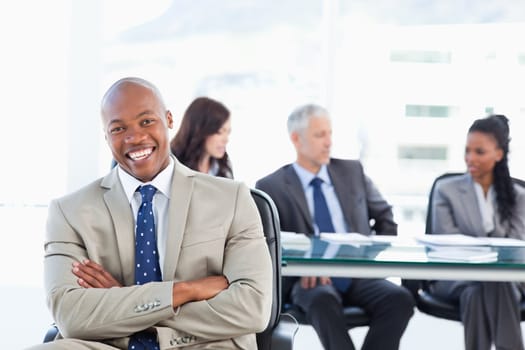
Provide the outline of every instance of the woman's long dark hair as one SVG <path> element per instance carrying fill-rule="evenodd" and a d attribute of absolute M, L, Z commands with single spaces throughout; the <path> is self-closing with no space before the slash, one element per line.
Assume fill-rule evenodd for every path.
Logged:
<path fill-rule="evenodd" d="M 493 183 L 496 194 L 496 200 L 501 223 L 512 218 L 514 208 L 516 204 L 516 194 L 510 174 L 508 166 L 508 156 L 510 139 L 509 134 L 509 122 L 507 117 L 503 115 L 491 115 L 486 118 L 475 120 L 468 132 L 480 132 L 494 136 L 499 148 L 503 150 L 503 156 L 501 160 L 496 163 L 493 172 Z"/>
<path fill-rule="evenodd" d="M 222 103 L 206 97 L 198 97 L 189 105 L 185 112 L 178 130 L 175 136 L 170 143 L 172 152 L 178 160 L 190 168 L 198 171 L 198 165 L 205 151 L 205 142 L 208 136 L 215 134 L 230 117 L 230 112 Z M 233 174 L 229 158 L 226 152 L 223 157 L 219 159 L 215 159 L 218 165 L 218 171 L 217 176 L 232 178 Z"/>

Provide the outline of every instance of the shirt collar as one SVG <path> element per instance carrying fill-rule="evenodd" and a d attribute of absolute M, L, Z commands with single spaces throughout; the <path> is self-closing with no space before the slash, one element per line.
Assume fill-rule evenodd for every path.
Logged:
<path fill-rule="evenodd" d="M 210 164 L 209 171 L 208 169 L 208 174 L 213 176 L 217 176 L 217 175 L 219 171 L 219 166 L 218 161 L 214 158 L 212 158 Z"/>
<path fill-rule="evenodd" d="M 476 193 L 479 199 L 484 201 L 482 202 L 485 202 L 492 203 L 495 197 L 495 195 L 493 185 L 490 185 L 486 196 L 485 196 L 483 188 L 480 184 L 475 181 L 472 181 L 475 188 Z"/>
<path fill-rule="evenodd" d="M 310 183 L 314 177 L 319 177 L 321 180 L 331 186 L 331 182 L 326 165 L 322 165 L 318 173 L 315 174 L 307 170 L 301 166 L 295 161 L 292 165 L 298 176 L 301 182 L 304 191 L 306 190 L 310 184 Z"/>
<path fill-rule="evenodd" d="M 174 161 L 170 156 L 168 166 L 159 173 L 152 181 L 144 183 L 129 174 L 125 171 L 118 165 L 117 169 L 119 178 L 121 183 L 123 187 L 127 198 L 130 203 L 136 191 L 137 187 L 148 184 L 150 184 L 156 187 L 158 191 L 165 195 L 169 199 L 174 166 Z"/>

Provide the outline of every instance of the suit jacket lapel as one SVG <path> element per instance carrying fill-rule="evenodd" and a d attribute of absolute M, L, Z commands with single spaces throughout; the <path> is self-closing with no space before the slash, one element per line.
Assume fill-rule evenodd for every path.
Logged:
<path fill-rule="evenodd" d="M 134 285 L 134 241 L 134 220 L 130 207 L 123 189 L 118 178 L 117 168 L 114 168 L 111 173 L 104 178 L 101 183 L 101 187 L 108 189 L 104 194 L 104 199 L 113 221 L 117 244 L 117 248 L 121 264 L 122 277 L 124 285 Z"/>
<path fill-rule="evenodd" d="M 172 182 L 168 212 L 168 234 L 166 242 L 166 257 L 164 261 L 163 273 L 164 279 L 171 280 L 175 275 L 178 260 L 182 242 L 184 235 L 188 213 L 192 196 L 194 181 L 193 177 L 194 173 L 180 164 L 179 162 L 175 160 L 174 172 Z"/>
<path fill-rule="evenodd" d="M 484 232 L 481 215 L 477 198 L 474 187 L 473 181 L 470 176 L 466 175 L 464 177 L 464 181 L 461 182 L 458 189 L 460 194 L 460 198 L 462 205 L 463 210 L 466 212 L 462 214 L 462 217 L 469 221 L 467 227 L 472 227 L 474 232 L 479 234 Z"/>
<path fill-rule="evenodd" d="M 304 191 L 302 187 L 301 182 L 292 166 L 288 166 L 285 170 L 284 177 L 285 183 L 289 192 L 291 196 L 296 203 L 304 219 L 307 224 L 309 232 L 314 232 L 312 220 L 311 216 L 306 199 Z"/>
<path fill-rule="evenodd" d="M 355 200 L 356 202 L 355 196 L 352 190 L 354 186 L 350 183 L 354 180 L 353 179 L 348 172 L 343 178 L 342 172 L 337 169 L 332 162 L 326 167 L 330 176 L 336 195 L 338 199 L 345 219 L 349 227 L 350 231 L 358 231 L 360 228 L 355 226 L 358 225 L 358 218 L 353 218 L 352 213 L 357 213 L 357 210 L 352 210 L 352 206 L 356 206 Z"/>

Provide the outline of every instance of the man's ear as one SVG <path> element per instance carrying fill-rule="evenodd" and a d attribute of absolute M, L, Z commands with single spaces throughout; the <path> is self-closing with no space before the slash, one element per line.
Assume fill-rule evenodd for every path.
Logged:
<path fill-rule="evenodd" d="M 297 147 L 299 143 L 300 136 L 298 132 L 293 132 L 290 134 L 290 138 L 293 144 Z"/>

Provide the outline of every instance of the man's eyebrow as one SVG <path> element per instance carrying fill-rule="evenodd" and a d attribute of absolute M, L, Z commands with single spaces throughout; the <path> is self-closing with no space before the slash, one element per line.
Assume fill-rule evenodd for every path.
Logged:
<path fill-rule="evenodd" d="M 135 120 L 148 115 L 154 114 L 155 113 L 151 110 L 145 110 L 134 117 Z M 117 118 L 110 120 L 107 125 L 109 125 L 108 126 L 112 124 L 121 122 L 122 120 L 118 118 Z"/>

